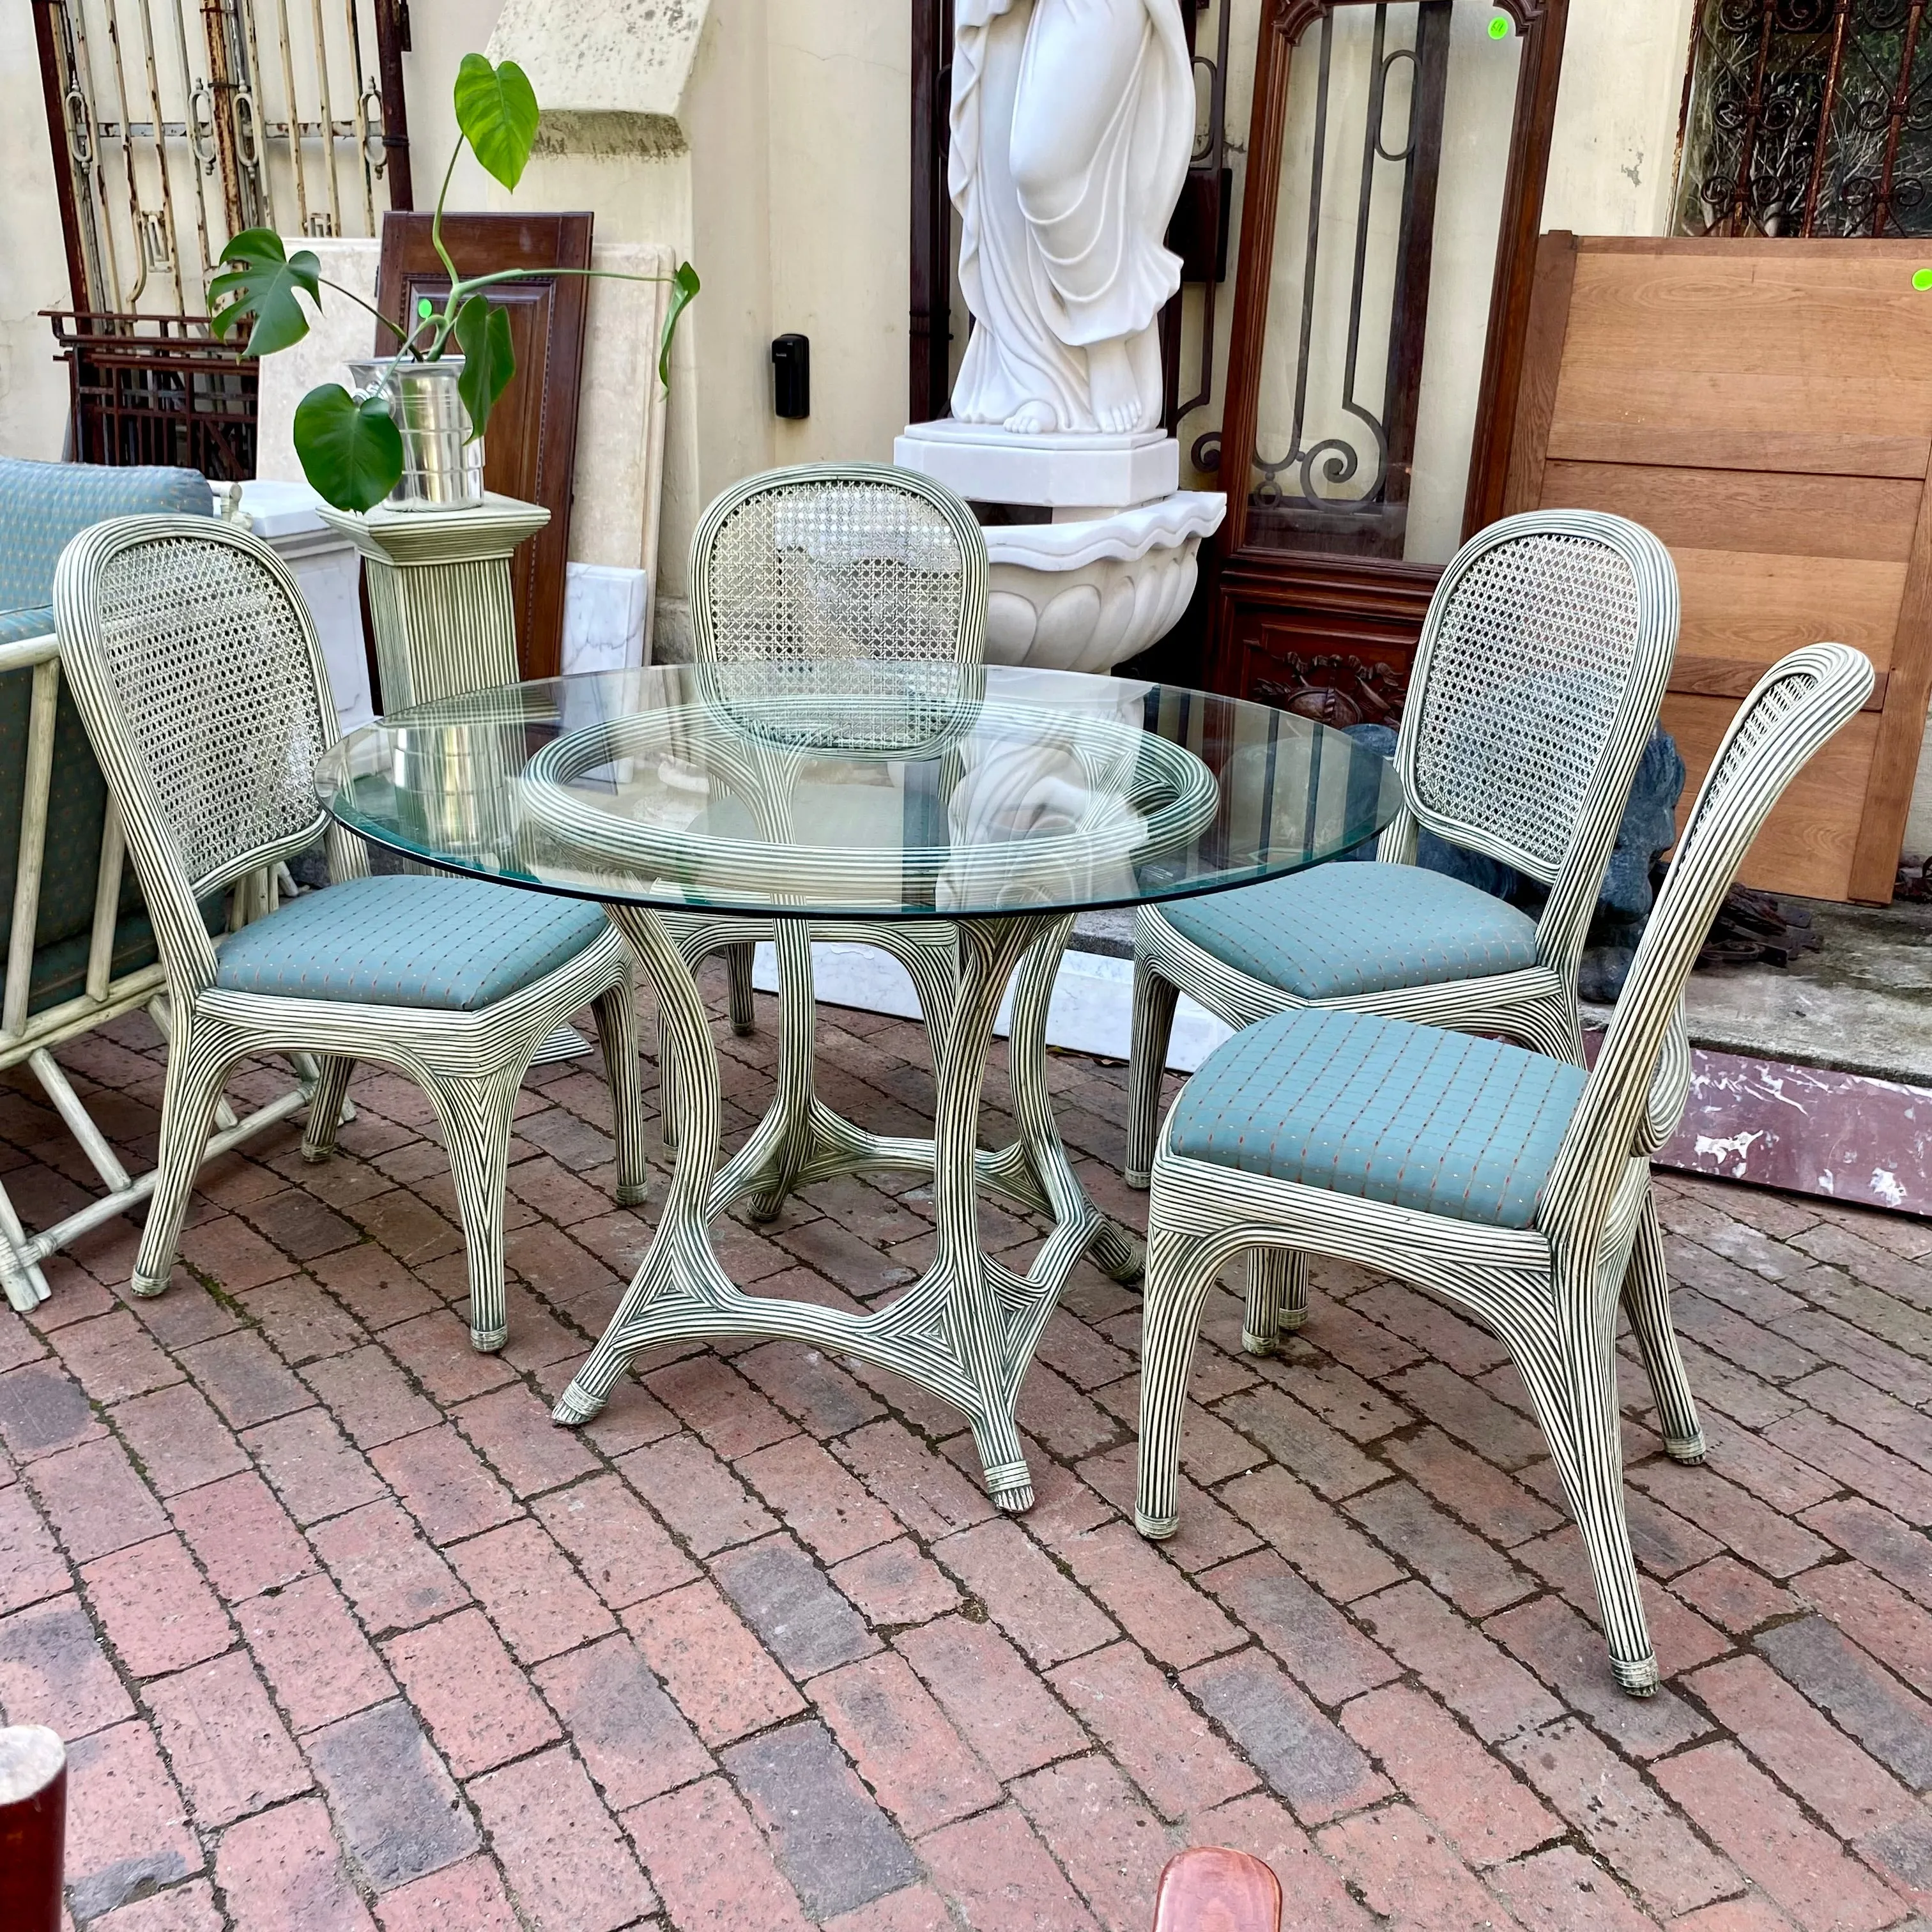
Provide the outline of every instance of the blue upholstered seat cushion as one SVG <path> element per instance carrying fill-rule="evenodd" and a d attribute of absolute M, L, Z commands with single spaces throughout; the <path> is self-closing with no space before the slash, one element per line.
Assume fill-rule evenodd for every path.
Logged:
<path fill-rule="evenodd" d="M 599 905 L 474 880 L 412 875 L 378 877 L 346 882 L 300 896 L 226 940 L 218 952 L 218 985 L 224 989 L 284 997 L 469 1012 L 488 1006 L 565 964 L 605 932 L 608 922 Z"/>
<path fill-rule="evenodd" d="M 1240 1032 L 1215 1052 L 1186 1086 L 1172 1119 L 1171 1144 L 1174 1153 L 1257 1174 L 1453 1218 L 1517 1229 L 1533 1226 L 1540 1195 L 1586 1081 L 1582 1070 L 1513 1046 L 1376 1016 L 1330 1010 L 1299 1010 L 1266 1019 Z"/>
<path fill-rule="evenodd" d="M 1306 1000 L 1322 1000 L 1502 974 L 1534 965 L 1538 961 L 1536 923 L 1509 904 L 1457 880 L 1419 866 L 1375 864 L 1330 864 L 1281 879 L 1164 907 L 1162 914 L 1172 927 L 1217 958 L 1259 981 Z"/>

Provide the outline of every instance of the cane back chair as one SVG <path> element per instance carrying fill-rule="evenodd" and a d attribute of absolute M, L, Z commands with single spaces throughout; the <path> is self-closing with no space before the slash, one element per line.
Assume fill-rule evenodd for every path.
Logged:
<path fill-rule="evenodd" d="M 880 464 L 794 466 L 749 477 L 724 491 L 709 506 L 692 540 L 691 568 L 694 660 L 748 710 L 759 694 L 794 700 L 844 691 L 864 695 L 868 662 L 925 662 L 942 674 L 976 669 L 983 662 L 988 565 L 984 536 L 967 504 L 946 488 L 920 474 Z M 788 1038 L 779 1106 L 769 1118 L 775 1142 L 771 1188 L 752 1196 L 750 1211 L 760 1219 L 772 1214 L 808 1159 L 812 992 L 808 952 L 796 963 L 780 962 L 784 1018 Z M 932 1038 L 938 1039 L 958 984 L 957 934 L 949 923 L 842 922 L 812 929 L 810 937 L 866 943 L 888 952 L 907 970 Z M 663 923 L 689 966 L 722 951 L 728 959 L 730 1022 L 741 1035 L 754 1030 L 752 977 L 754 944 L 775 938 L 772 922 L 697 914 L 664 916 Z M 667 1142 L 674 1133 L 674 1108 L 661 1110 Z"/>
<path fill-rule="evenodd" d="M 80 534 L 63 554 L 54 584 L 56 622 L 75 698 L 119 810 L 162 955 L 172 1016 L 156 1184 L 134 1267 L 134 1292 L 158 1295 L 167 1285 L 192 1181 L 228 1074 L 247 1055 L 305 1052 L 324 1056 L 302 1147 L 312 1160 L 332 1153 L 352 1064 L 365 1058 L 414 1078 L 431 1100 L 448 1148 L 466 1243 L 472 1342 L 487 1351 L 506 1340 L 502 1199 L 514 1099 L 538 1045 L 569 1016 L 593 1004 L 612 1086 L 620 1200 L 641 1201 L 646 1184 L 629 950 L 599 908 L 455 877 L 370 877 L 365 848 L 319 810 L 312 779 L 339 732 L 320 646 L 292 576 L 266 544 L 233 528 L 186 517 L 116 518 Z M 297 898 L 218 941 L 211 939 L 198 906 L 308 847 L 326 830 L 332 886 Z"/>
<path fill-rule="evenodd" d="M 1678 636 L 1678 600 L 1675 568 L 1663 544 L 1640 526 L 1610 514 L 1555 509 L 1502 520 L 1462 546 L 1437 586 L 1418 646 L 1395 756 L 1406 807 L 1381 838 L 1375 865 L 1337 865 L 1196 902 L 1138 910 L 1127 1169 L 1130 1185 L 1146 1186 L 1172 1017 L 1181 991 L 1237 1028 L 1279 1012 L 1316 1007 L 1376 1013 L 1457 1030 L 1488 1033 L 1582 1064 L 1577 981 L 1586 935 L 1640 760 L 1656 723 Z M 1247 1347 L 1265 1354 L 1306 1317 L 1306 1270 L 1294 1256 L 1259 1249 L 1250 1258 Z M 1508 865 L 1548 889 L 1537 920 L 1490 894 L 1415 863 L 1422 830 Z M 1633 1261 L 1633 1312 L 1667 1310 L 1668 1281 L 1655 1216 L 1647 1210 Z M 1672 1456 L 1695 1462 L 1705 1447 L 1693 1413 L 1670 1418 Z"/>
<path fill-rule="evenodd" d="M 1694 962 L 1749 845 L 1787 783 L 1863 704 L 1874 682 L 1869 662 L 1840 644 L 1815 644 L 1795 652 L 1768 671 L 1740 709 L 1699 795 L 1593 1071 L 1505 1043 L 1346 1010 L 1296 1008 L 1258 1022 L 1219 1048 L 1184 1090 L 1166 1122 L 1154 1168 L 1146 1278 L 1137 1525 L 1150 1538 L 1174 1534 L 1183 1400 L 1203 1299 L 1216 1273 L 1238 1251 L 1263 1243 L 1337 1257 L 1395 1274 L 1472 1312 L 1499 1336 L 1523 1376 L 1590 1558 L 1614 1673 L 1625 1690 L 1647 1695 L 1658 1683 L 1624 1513 L 1615 1345 L 1619 1292 L 1650 1196 L 1649 1156 L 1676 1127 L 1689 1087 L 1682 992 Z M 1666 1310 L 1664 1328 L 1644 1346 L 1653 1385 L 1684 1378 Z"/>

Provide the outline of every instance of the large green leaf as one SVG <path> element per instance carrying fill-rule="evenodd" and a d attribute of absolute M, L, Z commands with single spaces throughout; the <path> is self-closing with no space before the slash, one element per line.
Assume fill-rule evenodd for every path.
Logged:
<path fill-rule="evenodd" d="M 311 250 L 299 250 L 292 258 L 286 255 L 280 236 L 268 228 L 251 228 L 233 236 L 223 250 L 220 260 L 232 266 L 211 280 L 208 290 L 212 307 L 210 321 L 217 334 L 224 338 L 242 317 L 252 315 L 255 320 L 245 353 L 257 358 L 292 346 L 306 336 L 310 323 L 296 296 L 298 290 L 320 305 L 319 260 Z"/>
<path fill-rule="evenodd" d="M 533 89 L 523 70 L 511 61 L 495 67 L 483 56 L 473 53 L 464 56 L 454 86 L 454 106 L 458 125 L 484 169 L 507 188 L 514 190 L 529 158 L 537 130 L 539 111 Z"/>
<path fill-rule="evenodd" d="M 453 332 L 465 363 L 457 386 L 470 420 L 472 441 L 482 436 L 492 408 L 512 377 L 515 365 L 508 311 L 478 294 L 467 297 L 458 310 Z"/>
<path fill-rule="evenodd" d="M 334 507 L 348 511 L 365 512 L 386 498 L 402 476 L 404 454 L 401 436 L 380 394 L 358 401 L 340 386 L 330 383 L 310 391 L 296 408 L 292 440 L 309 483 Z"/>
<path fill-rule="evenodd" d="M 687 261 L 680 264 L 672 279 L 673 292 L 662 331 L 658 369 L 661 382 L 668 388 L 670 382 L 670 363 L 674 334 L 680 317 L 700 292 L 700 284 L 694 268 Z"/>

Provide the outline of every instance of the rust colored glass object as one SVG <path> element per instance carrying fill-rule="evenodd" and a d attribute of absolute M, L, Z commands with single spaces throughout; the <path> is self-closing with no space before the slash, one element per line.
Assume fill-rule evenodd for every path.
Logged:
<path fill-rule="evenodd" d="M 1238 1851 L 1220 1847 L 1195 1847 L 1179 1854 L 1162 1870 L 1157 1893 L 1154 1932 L 1280 1932 L 1282 1903 L 1280 1884 L 1271 1869 L 1259 1858 Z"/>
<path fill-rule="evenodd" d="M 57 1734 L 41 1726 L 25 1726 L 0 1730 L 0 1924 L 9 1932 L 60 1932 L 67 1798 L 67 1770 L 64 1750 Z"/>

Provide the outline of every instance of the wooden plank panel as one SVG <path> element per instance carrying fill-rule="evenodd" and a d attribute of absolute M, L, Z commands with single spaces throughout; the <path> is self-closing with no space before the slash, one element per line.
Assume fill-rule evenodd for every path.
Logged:
<path fill-rule="evenodd" d="M 1544 466 L 1543 505 L 1612 511 L 1646 525 L 1672 550 L 1706 548 L 1804 556 L 1876 560 L 1904 564 L 1910 556 L 1924 485 L 1894 479 L 1790 476 L 1551 461 Z"/>
<path fill-rule="evenodd" d="M 1739 878 L 1746 885 L 1832 901 L 1847 898 L 1865 793 L 1867 774 L 1880 719 L 1868 712 L 1852 719 L 1793 782 L 1748 856 Z M 1676 741 L 1688 772 L 1678 818 L 1681 825 L 1736 707 L 1734 700 L 1672 693 L 1664 703 L 1662 722 Z"/>
<path fill-rule="evenodd" d="M 1858 436 L 1827 432 L 1774 432 L 1732 425 L 1709 428 L 1624 421 L 1577 420 L 1556 420 L 1550 428 L 1546 455 L 1552 459 L 1682 467 L 1919 479 L 1932 460 L 1932 440 L 1924 437 Z"/>
<path fill-rule="evenodd" d="M 1896 243 L 1886 257 L 1862 262 L 1791 257 L 1779 243 L 1766 250 L 1737 243 L 1730 257 L 1685 256 L 1669 250 L 1648 256 L 1606 256 L 1584 250 L 1577 257 L 1565 374 L 1669 371 L 1701 424 L 1792 430 L 1825 429 L 1856 435 L 1932 434 L 1932 361 L 1925 353 L 1926 301 L 1910 284 L 1924 256 L 1918 243 Z M 1573 408 L 1559 387 L 1558 419 L 1628 420 L 1632 396 L 1622 406 Z M 1665 400 L 1648 380 L 1631 387 L 1654 407 Z M 1847 342 L 1857 343 L 1856 357 L 1831 352 Z M 1741 421 L 1736 410 L 1747 398 L 1756 404 Z"/>
<path fill-rule="evenodd" d="M 1932 484 L 1923 493 L 1921 512 L 1897 633 L 1894 677 L 1874 742 L 1867 782 L 1865 808 L 1849 890 L 1853 898 L 1888 903 L 1893 891 L 1932 692 Z"/>
<path fill-rule="evenodd" d="M 1540 501 L 1544 466 L 1551 451 L 1551 421 L 1562 372 L 1576 254 L 1574 235 L 1559 231 L 1545 235 L 1540 243 L 1523 347 L 1522 372 L 1516 405 L 1502 507 L 1505 516 L 1537 508 Z"/>
<path fill-rule="evenodd" d="M 1672 664 L 1669 688 L 1673 692 L 1741 700 L 1749 694 L 1765 674 L 1766 665 L 1746 660 L 1696 656 L 1687 657 L 1680 650 Z M 1876 676 L 1872 691 L 1862 709 L 1874 713 L 1883 710 L 1889 674 L 1881 672 Z"/>
<path fill-rule="evenodd" d="M 1678 662 L 1692 657 L 1742 661 L 1762 669 L 1802 644 L 1825 640 L 1839 641 L 1866 653 L 1882 676 L 1890 666 L 1908 566 L 1904 563 L 1672 547 L 1683 602 Z"/>

